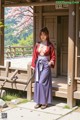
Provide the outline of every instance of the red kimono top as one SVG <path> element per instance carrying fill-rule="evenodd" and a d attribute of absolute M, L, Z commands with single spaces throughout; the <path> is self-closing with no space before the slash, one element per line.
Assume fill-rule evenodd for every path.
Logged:
<path fill-rule="evenodd" d="M 38 56 L 38 55 L 42 55 L 41 54 L 45 56 L 50 56 L 50 61 L 48 62 L 51 62 L 51 67 L 54 68 L 55 64 L 55 52 L 54 47 L 52 43 L 47 43 L 47 45 L 42 47 L 42 50 L 41 47 L 41 43 L 36 43 L 35 47 L 34 47 L 32 60 L 31 67 L 33 69 L 35 69 L 36 63 Z"/>

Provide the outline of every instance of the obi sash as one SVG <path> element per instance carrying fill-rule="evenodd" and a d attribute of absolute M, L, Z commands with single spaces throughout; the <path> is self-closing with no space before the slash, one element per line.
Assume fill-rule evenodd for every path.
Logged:
<path fill-rule="evenodd" d="M 50 58 L 49 56 L 38 56 L 38 58 L 36 64 L 36 76 L 35 76 L 37 83 L 39 81 L 41 72 L 43 71 L 45 65 L 47 64 L 48 66 L 48 60 L 49 62 Z"/>

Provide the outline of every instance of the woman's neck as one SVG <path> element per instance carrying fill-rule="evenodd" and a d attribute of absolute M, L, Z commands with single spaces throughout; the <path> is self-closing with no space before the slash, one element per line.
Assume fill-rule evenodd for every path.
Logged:
<path fill-rule="evenodd" d="M 41 41 L 41 43 L 46 45 L 47 44 L 47 40 L 43 41 Z"/>

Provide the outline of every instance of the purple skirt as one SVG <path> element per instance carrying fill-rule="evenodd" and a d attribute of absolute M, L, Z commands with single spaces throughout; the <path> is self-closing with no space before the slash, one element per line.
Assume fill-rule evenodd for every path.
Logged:
<path fill-rule="evenodd" d="M 39 56 L 37 61 L 36 64 L 35 77 L 35 81 L 34 96 L 34 101 L 38 104 L 48 104 L 52 102 L 52 85 L 51 72 L 51 68 L 48 64 L 49 60 L 47 57 L 48 56 Z"/>

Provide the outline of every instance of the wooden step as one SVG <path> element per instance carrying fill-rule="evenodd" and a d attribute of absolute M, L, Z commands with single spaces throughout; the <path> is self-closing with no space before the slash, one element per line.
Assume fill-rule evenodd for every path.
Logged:
<path fill-rule="evenodd" d="M 67 92 L 67 87 L 59 86 L 54 85 L 52 88 L 53 90 L 60 91 Z"/>
<path fill-rule="evenodd" d="M 67 91 L 67 87 L 59 86 L 56 85 L 52 86 L 52 89 L 58 91 L 68 92 Z M 32 83 L 32 87 L 34 90 L 34 83 Z"/>
<path fill-rule="evenodd" d="M 52 95 L 58 97 L 67 98 L 67 92 L 59 91 L 53 90 L 52 93 Z"/>
<path fill-rule="evenodd" d="M 60 91 L 52 90 L 52 95 L 55 96 L 65 98 L 67 98 L 67 92 Z M 34 88 L 32 88 L 32 92 L 34 92 Z"/>
<path fill-rule="evenodd" d="M 60 86 L 59 87 L 55 85 L 56 86 L 52 86 L 52 89 L 58 91 L 60 91 L 67 92 L 67 88 Z M 34 83 L 32 83 L 32 89 L 34 89 Z"/>

